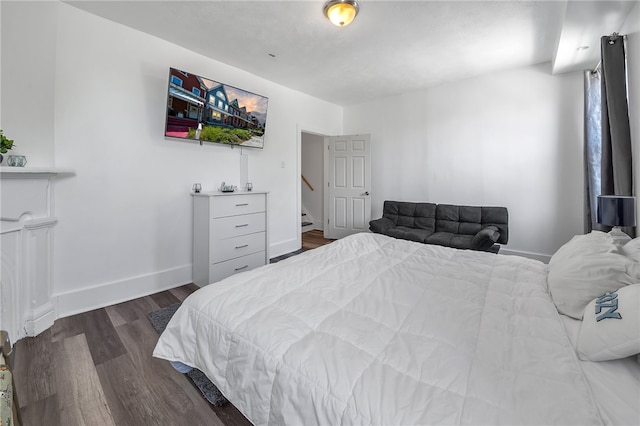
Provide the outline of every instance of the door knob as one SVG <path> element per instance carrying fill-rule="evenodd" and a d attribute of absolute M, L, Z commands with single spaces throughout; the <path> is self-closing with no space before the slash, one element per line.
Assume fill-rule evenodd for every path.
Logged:
<path fill-rule="evenodd" d="M 366 195 L 366 196 L 370 195 L 368 191 L 367 191 L 362 195 Z"/>

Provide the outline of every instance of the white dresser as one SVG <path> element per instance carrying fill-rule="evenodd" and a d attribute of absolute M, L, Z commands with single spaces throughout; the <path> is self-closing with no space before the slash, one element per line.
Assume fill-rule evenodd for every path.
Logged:
<path fill-rule="evenodd" d="M 193 282 L 201 287 L 237 273 L 247 271 L 269 263 L 268 236 L 268 212 L 267 208 L 268 193 L 259 191 L 223 193 L 218 191 L 193 193 L 193 234 Z"/>

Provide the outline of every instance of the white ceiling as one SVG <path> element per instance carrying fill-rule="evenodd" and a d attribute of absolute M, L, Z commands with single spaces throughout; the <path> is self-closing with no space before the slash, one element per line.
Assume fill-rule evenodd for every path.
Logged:
<path fill-rule="evenodd" d="M 340 28 L 332 25 L 322 14 L 323 1 L 99 1 L 64 1 L 88 12 L 158 37 L 269 80 L 339 105 L 349 105 L 382 97 L 416 90 L 493 71 L 548 62 L 552 62 L 554 73 L 594 67 L 599 61 L 599 37 L 619 30 L 637 0 L 629 1 L 399 1 L 359 0 L 360 12 L 351 26 Z M 590 49 L 575 51 L 581 45 L 589 45 Z M 179 69 L 182 64 L 171 64 Z"/>

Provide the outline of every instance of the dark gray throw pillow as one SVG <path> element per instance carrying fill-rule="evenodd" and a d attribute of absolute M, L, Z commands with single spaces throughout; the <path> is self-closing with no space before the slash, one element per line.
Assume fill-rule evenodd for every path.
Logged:
<path fill-rule="evenodd" d="M 471 241 L 471 248 L 475 250 L 486 250 L 493 246 L 494 243 L 498 240 L 500 236 L 500 232 L 496 226 L 486 226 L 478 232 L 474 236 Z"/>

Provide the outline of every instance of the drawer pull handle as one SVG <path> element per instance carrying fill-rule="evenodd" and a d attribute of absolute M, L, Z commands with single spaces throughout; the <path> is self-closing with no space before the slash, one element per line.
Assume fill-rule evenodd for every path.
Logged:
<path fill-rule="evenodd" d="M 236 204 L 234 205 L 238 207 L 243 206 L 247 206 L 250 204 L 246 203 L 242 203 L 238 204 Z"/>
<path fill-rule="evenodd" d="M 249 225 L 247 224 L 243 224 L 239 225 L 235 225 L 236 228 L 245 227 Z"/>
<path fill-rule="evenodd" d="M 239 249 L 248 247 L 248 244 L 244 244 L 246 245 L 236 246 L 235 249 Z"/>
<path fill-rule="evenodd" d="M 238 271 L 248 268 L 248 265 L 244 265 L 244 266 L 236 268 L 235 267 L 235 271 Z"/>

